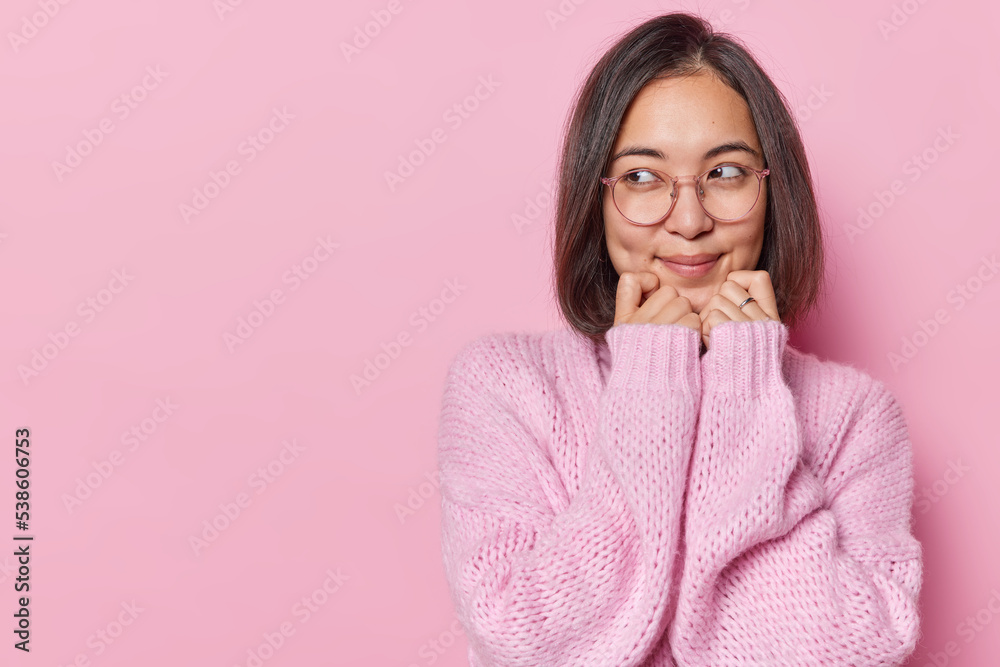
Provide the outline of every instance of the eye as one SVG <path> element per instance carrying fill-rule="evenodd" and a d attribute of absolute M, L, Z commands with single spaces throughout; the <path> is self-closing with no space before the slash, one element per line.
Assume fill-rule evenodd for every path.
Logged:
<path fill-rule="evenodd" d="M 652 172 L 648 170 L 635 170 L 625 174 L 622 180 L 631 185 L 648 184 L 658 182 L 660 179 Z"/>
<path fill-rule="evenodd" d="M 718 166 L 708 173 L 706 178 L 710 180 L 735 180 L 743 177 L 748 173 L 746 169 L 739 165 L 731 164 L 727 164 Z"/>

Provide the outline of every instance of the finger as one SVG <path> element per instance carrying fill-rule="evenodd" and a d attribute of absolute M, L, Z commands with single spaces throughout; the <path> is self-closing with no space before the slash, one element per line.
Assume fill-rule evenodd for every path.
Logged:
<path fill-rule="evenodd" d="M 639 309 L 637 316 L 641 321 L 663 323 L 675 323 L 682 317 L 692 312 L 690 301 L 685 297 L 680 296 L 676 289 L 669 285 L 664 285 L 651 295 Z"/>
<path fill-rule="evenodd" d="M 750 321 L 751 317 L 740 309 L 737 302 L 719 292 L 715 294 L 711 297 L 703 310 L 704 316 L 702 321 L 708 321 L 708 318 L 712 316 L 713 311 L 717 311 L 723 314 L 728 320 L 740 322 L 746 321 Z"/>
<path fill-rule="evenodd" d="M 719 324 L 726 321 L 731 321 L 723 311 L 714 308 L 709 310 L 702 324 L 702 338 L 708 350 L 710 346 L 710 335 L 713 328 Z"/>
<path fill-rule="evenodd" d="M 764 311 L 755 299 L 746 303 L 740 307 L 751 295 L 741 286 L 737 282 L 730 280 L 726 280 L 720 288 L 719 293 L 735 304 L 738 310 L 749 320 L 763 320 L 770 319 L 768 314 Z"/>
<path fill-rule="evenodd" d="M 683 319 L 689 321 L 692 316 L 697 323 L 696 328 L 700 329 L 700 321 L 697 316 L 692 310 L 690 302 L 686 297 L 678 296 L 670 301 L 664 306 L 653 314 L 650 321 L 665 324 L 677 324 Z"/>
<path fill-rule="evenodd" d="M 644 297 L 657 290 L 659 283 L 659 278 L 651 272 L 623 272 L 619 278 L 616 294 L 616 309 L 614 326 L 628 320 L 639 308 Z"/>
<path fill-rule="evenodd" d="M 740 270 L 728 273 L 727 279 L 735 282 L 745 289 L 751 295 L 770 319 L 780 320 L 774 291 L 770 276 L 767 271 L 759 270 L 760 271 Z"/>
<path fill-rule="evenodd" d="M 701 331 L 702 323 L 697 313 L 691 312 L 678 319 L 676 323 L 680 325 L 686 326 L 697 331 Z"/>
<path fill-rule="evenodd" d="M 706 331 L 723 322 L 732 321 L 724 311 L 712 308 L 702 325 L 706 330 Z"/>

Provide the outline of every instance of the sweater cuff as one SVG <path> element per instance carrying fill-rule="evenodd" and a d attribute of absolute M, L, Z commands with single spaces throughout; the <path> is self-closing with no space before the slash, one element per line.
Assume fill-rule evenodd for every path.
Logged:
<path fill-rule="evenodd" d="M 611 358 L 610 385 L 643 391 L 676 390 L 699 393 L 701 386 L 700 357 L 700 333 L 687 326 L 675 324 L 637 323 L 624 323 L 612 327 L 605 334 Z"/>
<path fill-rule="evenodd" d="M 724 321 L 714 326 L 711 331 L 709 349 L 705 354 L 701 363 L 703 385 L 706 391 L 756 397 L 786 386 L 782 373 L 782 361 L 789 333 L 787 326 L 782 322 L 774 320 L 754 320 L 747 322 Z"/>

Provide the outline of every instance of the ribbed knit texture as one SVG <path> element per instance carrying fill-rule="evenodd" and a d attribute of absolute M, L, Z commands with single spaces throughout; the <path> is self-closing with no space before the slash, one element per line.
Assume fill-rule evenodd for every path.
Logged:
<path fill-rule="evenodd" d="M 788 329 L 780 321 L 724 322 L 713 328 L 709 352 L 699 356 L 700 333 L 681 325 L 623 324 L 608 330 L 604 347 L 569 331 L 487 335 L 463 347 L 448 370 L 438 434 L 444 564 L 456 610 L 467 634 L 471 667 L 626 666 L 895 666 L 912 653 L 920 630 L 916 601 L 922 579 L 921 548 L 911 533 L 912 453 L 901 409 L 883 385 L 855 368 L 821 360 L 787 346 Z"/>

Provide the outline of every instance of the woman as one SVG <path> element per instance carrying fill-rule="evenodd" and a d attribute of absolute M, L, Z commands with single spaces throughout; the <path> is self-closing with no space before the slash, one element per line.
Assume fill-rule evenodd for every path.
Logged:
<path fill-rule="evenodd" d="M 745 48 L 690 14 L 669 14 L 644 23 L 622 38 L 595 66 L 578 96 L 561 158 L 555 260 L 559 304 L 571 328 L 547 333 L 487 335 L 466 346 L 449 367 L 439 430 L 444 565 L 458 614 L 468 636 L 471 665 L 711 665 L 898 665 L 913 651 L 919 631 L 917 600 L 922 578 L 921 547 L 911 533 L 912 476 L 910 443 L 900 407 L 882 384 L 855 368 L 821 360 L 787 345 L 788 329 L 816 301 L 822 270 L 821 236 L 808 166 L 797 130 L 780 93 Z"/>

